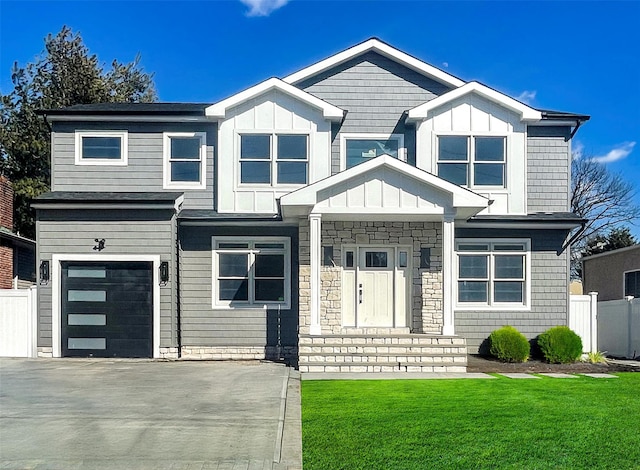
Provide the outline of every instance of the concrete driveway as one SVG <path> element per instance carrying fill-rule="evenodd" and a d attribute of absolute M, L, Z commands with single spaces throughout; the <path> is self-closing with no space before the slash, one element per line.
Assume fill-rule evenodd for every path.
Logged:
<path fill-rule="evenodd" d="M 299 376 L 287 367 L 272 363 L 242 362 L 169 362 L 136 360 L 12 359 L 0 358 L 0 469 L 155 469 L 218 469 L 300 469 L 301 463 Z"/>

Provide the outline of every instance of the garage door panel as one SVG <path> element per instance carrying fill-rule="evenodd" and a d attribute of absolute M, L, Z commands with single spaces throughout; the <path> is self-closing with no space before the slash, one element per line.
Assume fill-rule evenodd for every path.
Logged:
<path fill-rule="evenodd" d="M 152 262 L 62 262 L 62 318 L 63 356 L 124 357 L 151 357 L 153 346 L 152 342 L 153 318 L 153 285 Z"/>

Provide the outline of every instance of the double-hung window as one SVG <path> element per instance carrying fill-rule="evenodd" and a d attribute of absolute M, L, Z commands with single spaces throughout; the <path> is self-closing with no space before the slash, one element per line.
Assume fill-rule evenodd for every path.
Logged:
<path fill-rule="evenodd" d="M 195 189 L 204 189 L 206 186 L 205 176 L 206 172 L 206 133 L 202 132 L 182 132 L 178 133 L 164 133 L 164 188 Z"/>
<path fill-rule="evenodd" d="M 308 180 L 309 136 L 305 134 L 280 134 L 271 133 L 267 134 L 240 134 L 240 184 L 279 185 L 295 185 L 306 184 Z"/>
<path fill-rule="evenodd" d="M 220 237 L 212 239 L 213 247 L 213 307 L 234 306 L 261 307 L 265 305 L 279 305 L 283 308 L 289 308 L 290 304 L 291 279 L 290 258 L 290 240 L 286 238 L 268 237 L 245 239 L 234 237 Z"/>
<path fill-rule="evenodd" d="M 506 137 L 498 136 L 463 136 L 439 135 L 438 140 L 438 174 L 441 178 L 458 185 L 470 187 L 505 187 L 506 145 Z"/>
<path fill-rule="evenodd" d="M 401 134 L 383 135 L 367 134 L 344 134 L 341 136 L 342 142 L 342 148 L 344 167 L 346 169 L 350 168 L 381 155 L 388 155 L 399 159 L 404 160 L 404 136 Z"/>
<path fill-rule="evenodd" d="M 127 165 L 127 154 L 128 132 L 124 131 L 75 131 L 75 165 L 110 165 L 123 166 Z"/>
<path fill-rule="evenodd" d="M 624 273 L 624 296 L 632 296 L 636 298 L 640 298 L 640 269 L 635 271 L 629 271 Z"/>
<path fill-rule="evenodd" d="M 456 245 L 457 259 L 457 305 L 462 308 L 487 307 L 525 308 L 529 306 L 530 281 L 529 277 L 529 240 L 493 240 L 489 241 L 467 240 L 459 240 Z"/>

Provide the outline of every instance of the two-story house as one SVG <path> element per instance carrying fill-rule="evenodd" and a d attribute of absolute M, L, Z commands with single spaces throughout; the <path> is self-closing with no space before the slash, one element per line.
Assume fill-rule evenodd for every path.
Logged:
<path fill-rule="evenodd" d="M 510 323 L 531 338 L 550 327 L 567 323 L 569 255 L 566 245 L 569 232 L 582 221 L 569 211 L 571 137 L 588 116 L 535 109 L 478 82 L 466 82 L 373 38 L 283 78 L 271 78 L 217 103 L 94 104 L 42 111 L 52 128 L 52 189 L 36 201 L 40 273 L 39 308 L 39 350 L 41 355 L 191 358 L 261 358 L 298 360 L 301 371 L 465 371 L 467 351 L 477 352 L 492 330 Z"/>

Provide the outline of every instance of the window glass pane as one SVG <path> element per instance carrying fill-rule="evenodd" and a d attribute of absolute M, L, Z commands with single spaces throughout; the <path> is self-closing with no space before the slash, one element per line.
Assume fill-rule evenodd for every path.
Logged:
<path fill-rule="evenodd" d="M 408 253 L 405 251 L 400 251 L 399 254 L 399 267 L 407 267 L 408 265 Z"/>
<path fill-rule="evenodd" d="M 507 282 L 494 282 L 494 302 L 523 302 L 523 292 L 524 282 L 516 282 L 511 281 Z"/>
<path fill-rule="evenodd" d="M 495 244 L 497 245 L 494 245 L 494 251 L 518 251 L 520 252 L 525 251 L 525 246 L 521 244 L 514 244 L 508 245 L 510 244 L 499 245 Z"/>
<path fill-rule="evenodd" d="M 504 138 L 500 137 L 477 137 L 475 140 L 475 161 L 504 161 Z"/>
<path fill-rule="evenodd" d="M 248 255 L 244 254 L 218 253 L 219 271 L 219 277 L 248 277 L 248 270 L 247 263 Z"/>
<path fill-rule="evenodd" d="M 268 162 L 241 162 L 241 183 L 271 183 L 271 164 Z"/>
<path fill-rule="evenodd" d="M 487 282 L 477 281 L 458 281 L 458 302 L 473 302 L 486 303 L 488 300 L 487 291 L 488 293 Z"/>
<path fill-rule="evenodd" d="M 307 181 L 307 162 L 279 162 L 277 165 L 277 183 L 282 184 L 305 184 Z"/>
<path fill-rule="evenodd" d="M 365 263 L 366 267 L 388 267 L 387 252 L 379 252 L 367 251 L 365 255 Z"/>
<path fill-rule="evenodd" d="M 507 255 L 497 255 L 495 258 L 495 277 L 498 279 L 522 279 L 524 276 L 524 256 L 520 255 L 515 255 L 511 256 Z"/>
<path fill-rule="evenodd" d="M 121 137 L 97 137 L 82 136 L 82 159 L 121 159 Z"/>
<path fill-rule="evenodd" d="M 438 147 L 438 160 L 455 161 L 467 161 L 467 156 L 468 138 L 463 136 L 440 136 L 438 139 L 439 146 Z"/>
<path fill-rule="evenodd" d="M 270 147 L 270 135 L 241 135 L 241 150 L 240 159 L 270 159 L 271 154 Z"/>
<path fill-rule="evenodd" d="M 467 164 L 444 164 L 440 163 L 438 166 L 438 176 L 445 180 L 457 185 L 467 185 Z"/>
<path fill-rule="evenodd" d="M 171 159 L 191 159 L 200 160 L 200 149 L 201 141 L 199 138 L 187 137 L 171 137 Z"/>
<path fill-rule="evenodd" d="M 277 301 L 284 302 L 284 280 L 260 279 L 255 279 L 255 301 Z"/>
<path fill-rule="evenodd" d="M 248 244 L 246 243 L 229 243 L 219 242 L 217 246 L 222 249 L 225 248 L 229 249 L 230 248 L 248 248 Z"/>
<path fill-rule="evenodd" d="M 248 281 L 245 279 L 221 279 L 219 282 L 219 300 L 238 301 L 248 301 Z"/>
<path fill-rule="evenodd" d="M 106 302 L 106 291 L 82 290 L 68 290 L 68 301 L 73 302 Z"/>
<path fill-rule="evenodd" d="M 83 325 L 98 326 L 102 326 L 106 325 L 106 314 L 68 314 L 68 325 Z"/>
<path fill-rule="evenodd" d="M 255 277 L 284 277 L 284 255 L 280 254 L 257 254 L 255 257 Z"/>
<path fill-rule="evenodd" d="M 489 251 L 489 246 L 484 244 L 459 244 L 457 250 L 460 251 Z"/>
<path fill-rule="evenodd" d="M 95 267 L 73 266 L 68 266 L 67 276 L 70 278 L 106 278 L 106 269 L 103 267 Z"/>
<path fill-rule="evenodd" d="M 351 268 L 355 267 L 354 266 L 354 252 L 350 251 L 348 251 L 347 250 L 345 258 L 346 256 L 345 264 L 346 262 L 346 267 Z"/>
<path fill-rule="evenodd" d="M 277 159 L 301 159 L 303 160 L 307 158 L 307 135 L 277 135 L 277 145 L 278 149 L 277 154 Z"/>
<path fill-rule="evenodd" d="M 255 248 L 268 249 L 284 249 L 284 243 L 255 243 Z"/>
<path fill-rule="evenodd" d="M 346 142 L 346 164 L 348 169 L 355 166 L 371 158 L 385 154 L 398 158 L 399 143 L 397 139 L 348 139 Z"/>
<path fill-rule="evenodd" d="M 504 186 L 504 164 L 484 164 L 476 163 L 474 166 L 474 184 L 480 186 Z"/>
<path fill-rule="evenodd" d="M 640 297 L 640 271 L 634 271 L 632 272 L 628 272 L 624 274 L 625 280 L 625 296 L 633 296 L 637 298 Z"/>
<path fill-rule="evenodd" d="M 106 349 L 106 338 L 68 338 L 68 349 L 87 349 L 102 350 Z"/>
<path fill-rule="evenodd" d="M 459 256 L 459 278 L 484 279 L 488 278 L 488 257 L 480 255 L 476 256 L 470 255 Z"/>
<path fill-rule="evenodd" d="M 171 181 L 176 182 L 200 182 L 200 162 L 176 161 L 170 162 L 171 168 Z"/>

